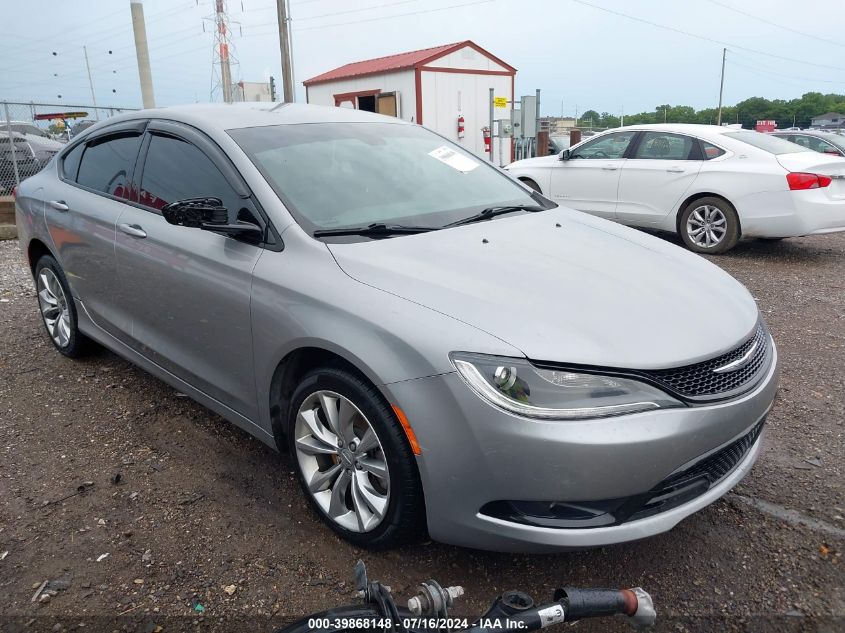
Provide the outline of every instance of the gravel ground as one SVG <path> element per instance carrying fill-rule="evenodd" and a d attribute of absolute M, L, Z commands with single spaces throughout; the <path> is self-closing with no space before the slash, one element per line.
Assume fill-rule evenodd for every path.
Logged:
<path fill-rule="evenodd" d="M 845 631 L 845 577 L 842 554 L 845 543 L 845 233 L 776 242 L 748 242 L 714 261 L 745 283 L 756 297 L 779 346 L 782 362 L 782 389 L 768 425 L 763 456 L 751 473 L 730 495 L 683 522 L 670 533 L 634 544 L 549 556 L 491 554 L 430 543 L 385 553 L 362 552 L 339 540 L 309 510 L 294 478 L 291 462 L 117 356 L 103 350 L 82 361 L 70 361 L 53 351 L 39 318 L 31 280 L 16 242 L 0 242 L 0 599 L 0 630 L 165 630 L 269 630 L 274 623 L 352 601 L 352 567 L 359 557 L 366 559 L 371 574 L 407 597 L 419 581 L 430 578 L 467 587 L 457 612 L 478 615 L 503 589 L 518 588 L 545 602 L 557 586 L 642 586 L 652 593 L 665 630 Z M 616 624 L 584 624 L 578 630 L 616 630 Z M 31 599 L 44 581 L 50 581 L 36 601 Z"/>

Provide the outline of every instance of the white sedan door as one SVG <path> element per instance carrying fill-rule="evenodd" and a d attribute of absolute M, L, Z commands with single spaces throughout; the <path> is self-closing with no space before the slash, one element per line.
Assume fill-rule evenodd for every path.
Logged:
<path fill-rule="evenodd" d="M 636 226 L 646 226 L 658 224 L 671 213 L 697 177 L 703 163 L 703 152 L 697 139 L 686 135 L 652 131 L 642 132 L 637 144 L 622 168 L 618 191 L 618 202 L 616 206 L 616 217 L 619 222 Z"/>
<path fill-rule="evenodd" d="M 617 191 L 621 170 L 625 162 L 625 155 L 636 133 L 634 130 L 605 134 L 586 141 L 572 149 L 568 160 L 560 161 L 552 170 L 550 187 L 551 198 L 562 205 L 605 218 L 614 219 L 617 200 Z"/>

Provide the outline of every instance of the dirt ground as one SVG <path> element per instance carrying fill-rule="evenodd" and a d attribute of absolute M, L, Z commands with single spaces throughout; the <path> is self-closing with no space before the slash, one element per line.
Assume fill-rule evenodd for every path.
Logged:
<path fill-rule="evenodd" d="M 418 582 L 429 578 L 467 588 L 456 612 L 479 615 L 503 589 L 518 588 L 545 602 L 557 586 L 642 586 L 652 593 L 665 631 L 845 631 L 845 346 L 845 233 L 775 242 L 749 241 L 714 261 L 751 288 L 770 326 L 782 358 L 782 389 L 769 420 L 764 452 L 754 469 L 732 494 L 683 522 L 668 534 L 631 544 L 557 555 L 533 556 L 486 553 L 430 543 L 385 553 L 363 552 L 339 540 L 311 513 L 295 481 L 292 462 L 110 352 L 102 351 L 82 361 L 69 361 L 53 350 L 38 316 L 32 283 L 16 241 L 0 244 L 0 631 L 63 630 L 263 630 L 317 610 L 352 602 L 352 571 L 357 558 L 365 559 L 371 575 L 408 597 Z M 617 630 L 617 624 L 584 624 L 578 630 Z M 32 598 L 44 581 L 51 581 L 34 602 Z"/>

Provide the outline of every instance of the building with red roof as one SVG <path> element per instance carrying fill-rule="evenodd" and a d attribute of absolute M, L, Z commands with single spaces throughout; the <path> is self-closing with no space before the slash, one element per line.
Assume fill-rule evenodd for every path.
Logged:
<path fill-rule="evenodd" d="M 515 68 L 473 42 L 468 40 L 460 42 L 345 64 L 304 81 L 308 103 L 354 108 L 394 116 L 424 125 L 459 143 L 480 156 L 485 156 L 482 128 L 489 126 L 489 89 L 494 89 L 495 96 L 505 98 L 509 104 L 495 109 L 495 119 L 509 119 L 514 96 Z M 503 147 L 503 163 L 512 160 L 510 145 L 507 141 Z M 463 122 L 464 136 L 459 135 L 459 118 Z M 498 157 L 498 146 L 494 145 L 494 156 Z"/>

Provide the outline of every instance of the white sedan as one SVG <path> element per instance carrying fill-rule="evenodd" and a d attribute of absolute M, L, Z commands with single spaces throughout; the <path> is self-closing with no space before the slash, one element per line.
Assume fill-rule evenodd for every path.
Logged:
<path fill-rule="evenodd" d="M 559 204 L 632 226 L 677 232 L 688 248 L 698 253 L 722 253 L 733 247 L 741 236 L 775 239 L 845 230 L 845 159 L 823 155 L 788 141 L 748 130 L 704 125 L 669 124 L 632 126 L 614 129 L 590 138 L 557 155 L 520 160 L 505 168 L 521 181 Z"/>

